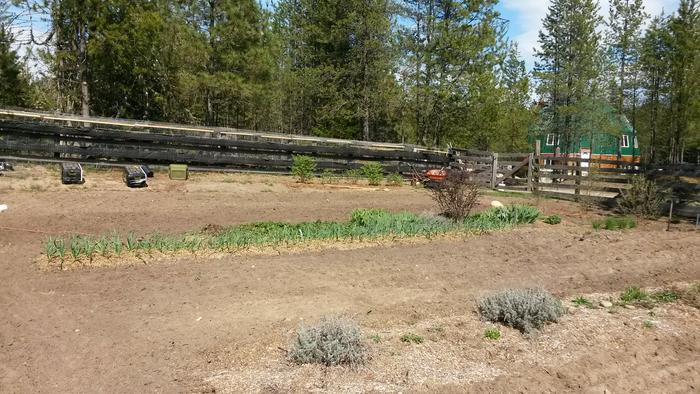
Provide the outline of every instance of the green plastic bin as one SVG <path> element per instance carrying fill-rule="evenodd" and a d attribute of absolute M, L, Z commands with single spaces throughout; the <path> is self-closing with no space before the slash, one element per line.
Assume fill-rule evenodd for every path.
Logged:
<path fill-rule="evenodd" d="M 169 169 L 169 175 L 170 179 L 175 180 L 188 180 L 188 166 L 185 164 L 170 164 Z"/>

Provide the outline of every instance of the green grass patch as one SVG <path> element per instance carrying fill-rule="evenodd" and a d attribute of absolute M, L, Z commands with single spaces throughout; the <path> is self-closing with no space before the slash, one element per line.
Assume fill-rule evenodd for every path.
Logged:
<path fill-rule="evenodd" d="M 603 229 L 610 230 L 618 230 L 631 229 L 636 227 L 637 225 L 635 218 L 631 217 L 610 217 L 603 219 L 597 219 L 592 221 L 592 225 L 594 229 L 599 230 Z"/>
<path fill-rule="evenodd" d="M 111 256 L 119 255 L 122 251 L 151 253 L 155 251 L 166 254 L 170 254 L 182 251 L 196 252 L 202 250 L 229 252 L 251 247 L 290 245 L 313 241 L 359 241 L 390 237 L 433 236 L 450 232 L 463 232 L 480 233 L 534 222 L 539 215 L 539 210 L 529 206 L 515 205 L 501 208 L 492 208 L 457 222 L 438 216 L 417 215 L 409 212 L 392 213 L 384 210 L 374 209 L 360 209 L 353 211 L 349 221 L 320 221 L 297 223 L 273 222 L 262 222 L 228 227 L 216 232 L 193 232 L 176 235 L 167 235 L 156 233 L 141 237 L 130 231 L 124 239 L 115 233 L 108 236 L 96 237 L 75 236 L 66 240 L 54 237 L 46 239 L 44 252 L 49 259 L 64 259 L 68 252 L 74 260 L 91 259 L 96 255 Z"/>
<path fill-rule="evenodd" d="M 681 298 L 681 294 L 673 290 L 669 289 L 665 289 L 655 292 L 651 293 L 651 298 L 658 302 L 673 302 Z"/>
<path fill-rule="evenodd" d="M 620 298 L 623 301 L 628 303 L 645 301 L 649 299 L 649 294 L 642 289 L 635 286 L 627 288 L 621 295 Z"/>
<path fill-rule="evenodd" d="M 419 344 L 423 342 L 424 338 L 421 336 L 416 334 L 410 333 L 401 336 L 400 339 L 402 342 Z"/>

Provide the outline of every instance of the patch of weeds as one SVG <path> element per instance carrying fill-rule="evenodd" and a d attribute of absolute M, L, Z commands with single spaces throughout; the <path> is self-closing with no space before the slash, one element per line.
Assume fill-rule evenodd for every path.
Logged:
<path fill-rule="evenodd" d="M 344 365 L 355 366 L 366 362 L 366 348 L 362 341 L 362 333 L 358 324 L 350 318 L 337 316 L 335 317 L 323 317 L 316 324 L 306 327 L 302 327 L 298 330 L 297 335 L 290 347 L 288 354 L 289 359 L 300 364 L 318 363 L 328 366 L 337 365 Z"/>
<path fill-rule="evenodd" d="M 636 219 L 632 217 L 609 217 L 604 219 L 597 219 L 592 221 L 592 225 L 594 229 L 599 230 L 603 229 L 610 230 L 618 230 L 631 229 L 637 227 Z"/>
<path fill-rule="evenodd" d="M 478 302 L 478 309 L 480 313 L 486 320 L 496 323 L 500 323 L 517 329 L 524 333 L 529 333 L 542 327 L 546 323 L 558 321 L 565 311 L 560 301 L 545 290 L 540 288 L 527 288 L 525 289 L 509 289 L 481 298 Z"/>
<path fill-rule="evenodd" d="M 625 302 L 628 303 L 641 302 L 649 300 L 649 295 L 642 289 L 638 287 L 634 286 L 628 288 L 621 294 L 620 299 Z"/>
<path fill-rule="evenodd" d="M 686 304 L 696 308 L 700 309 L 700 283 L 695 283 L 689 287 L 681 293 L 681 300 Z"/>
<path fill-rule="evenodd" d="M 404 179 L 402 175 L 398 173 L 391 173 L 387 178 L 387 184 L 390 186 L 402 186 L 404 182 Z"/>
<path fill-rule="evenodd" d="M 677 291 L 670 289 L 665 289 L 655 292 L 651 293 L 651 298 L 656 301 L 665 303 L 669 302 L 673 302 L 681 298 L 681 295 Z"/>
<path fill-rule="evenodd" d="M 381 342 L 381 338 L 379 334 L 375 334 L 373 335 L 372 335 L 368 338 L 370 339 L 375 343 L 379 343 Z"/>
<path fill-rule="evenodd" d="M 551 225 L 555 225 L 561 223 L 561 217 L 558 215 L 554 214 L 549 216 L 548 216 L 543 219 L 543 222 Z"/>
<path fill-rule="evenodd" d="M 324 184 L 330 184 L 337 183 L 337 176 L 333 171 L 329 169 L 325 169 L 322 174 L 321 177 L 321 183 Z"/>
<path fill-rule="evenodd" d="M 489 328 L 484 331 L 484 337 L 491 340 L 497 340 L 501 338 L 501 334 L 499 330 L 496 328 Z"/>
<path fill-rule="evenodd" d="M 344 176 L 353 184 L 357 184 L 362 177 L 362 171 L 358 169 L 350 169 L 345 171 Z"/>
<path fill-rule="evenodd" d="M 416 334 L 410 333 L 401 336 L 400 339 L 402 342 L 419 344 L 423 343 L 424 339 L 422 336 Z"/>
<path fill-rule="evenodd" d="M 643 323 L 644 328 L 650 329 L 655 327 L 655 325 L 653 321 L 649 320 L 645 320 Z"/>
<path fill-rule="evenodd" d="M 593 306 L 592 302 L 584 297 L 580 296 L 572 300 L 572 303 L 578 306 L 584 306 L 582 307 L 592 308 Z"/>

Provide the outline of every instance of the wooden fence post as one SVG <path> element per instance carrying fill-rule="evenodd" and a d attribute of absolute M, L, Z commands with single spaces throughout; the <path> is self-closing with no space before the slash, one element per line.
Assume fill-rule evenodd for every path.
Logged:
<path fill-rule="evenodd" d="M 491 187 L 492 189 L 496 189 L 497 184 L 498 164 L 498 153 L 493 153 L 492 156 L 492 168 Z"/>
<path fill-rule="evenodd" d="M 527 189 L 529 193 L 533 191 L 533 174 L 534 158 L 534 154 L 530 152 L 528 162 Z"/>

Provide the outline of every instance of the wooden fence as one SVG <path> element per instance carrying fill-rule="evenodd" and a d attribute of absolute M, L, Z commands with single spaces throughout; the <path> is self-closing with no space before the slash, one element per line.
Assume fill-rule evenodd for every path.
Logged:
<path fill-rule="evenodd" d="M 408 145 L 375 143 L 296 136 L 278 135 L 245 131 L 229 131 L 203 132 L 199 130 L 187 130 L 162 128 L 143 130 L 143 126 L 138 130 L 107 127 L 90 118 L 91 122 L 87 128 L 83 123 L 65 122 L 29 121 L 13 119 L 0 119 L 0 151 L 13 155 L 27 157 L 68 159 L 90 161 L 164 163 L 186 163 L 194 165 L 275 171 L 288 171 L 292 164 L 292 157 L 296 154 L 315 156 L 319 170 L 343 170 L 357 168 L 368 162 L 380 162 L 387 172 L 409 172 L 448 165 L 448 152 Z"/>
<path fill-rule="evenodd" d="M 660 182 L 686 201 L 700 201 L 700 166 L 687 164 L 671 166 L 653 166 L 610 160 L 544 156 L 531 153 L 498 153 L 477 150 L 452 148 L 447 151 L 407 144 L 379 143 L 260 132 L 245 130 L 193 126 L 92 117 L 86 118 L 37 112 L 0 109 L 0 154 L 45 160 L 73 160 L 86 162 L 115 163 L 141 162 L 151 164 L 186 163 L 200 167 L 265 171 L 289 172 L 294 154 L 315 156 L 319 171 L 328 170 L 339 171 L 358 168 L 369 162 L 381 163 L 386 172 L 412 173 L 426 169 L 448 167 L 459 168 L 470 173 L 473 181 L 498 190 L 529 192 L 574 199 L 586 198 L 606 200 L 617 196 L 628 187 L 632 174 L 643 174 Z"/>
<path fill-rule="evenodd" d="M 528 185 L 527 171 L 531 155 L 528 153 L 497 153 L 486 151 L 463 149 L 450 149 L 450 166 L 453 168 L 459 168 L 472 174 L 472 180 L 489 187 L 507 190 L 528 191 Z"/>

